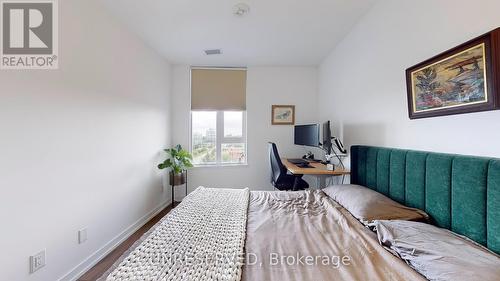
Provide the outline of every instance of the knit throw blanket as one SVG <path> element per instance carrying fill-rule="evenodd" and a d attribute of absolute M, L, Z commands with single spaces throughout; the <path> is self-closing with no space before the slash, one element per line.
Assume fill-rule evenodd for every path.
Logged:
<path fill-rule="evenodd" d="M 136 248 L 131 251 L 107 277 L 106 281 L 143 280 L 240 280 L 244 254 L 249 189 L 216 189 L 200 187 L 189 195 L 174 209 L 145 237 Z"/>

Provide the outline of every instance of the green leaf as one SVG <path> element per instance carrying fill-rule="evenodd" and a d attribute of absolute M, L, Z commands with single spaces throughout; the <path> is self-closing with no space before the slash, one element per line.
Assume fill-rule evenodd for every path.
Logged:
<path fill-rule="evenodd" d="M 172 161 L 170 160 L 172 159 L 168 159 L 166 160 L 165 160 L 164 164 L 166 167 L 170 167 L 174 165 Z"/>
<path fill-rule="evenodd" d="M 193 158 L 189 151 L 182 149 L 182 146 L 179 144 L 172 148 L 167 149 L 163 149 L 168 155 L 167 159 L 162 163 L 158 165 L 159 169 L 171 168 L 174 173 L 180 173 L 190 167 L 193 167 L 191 161 Z"/>

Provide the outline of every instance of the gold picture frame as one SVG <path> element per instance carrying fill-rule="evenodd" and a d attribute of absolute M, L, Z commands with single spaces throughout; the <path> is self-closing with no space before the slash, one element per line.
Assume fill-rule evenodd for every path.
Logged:
<path fill-rule="evenodd" d="M 295 123 L 295 106 L 293 105 L 272 105 L 271 117 L 271 121 L 272 125 L 294 125 Z"/>

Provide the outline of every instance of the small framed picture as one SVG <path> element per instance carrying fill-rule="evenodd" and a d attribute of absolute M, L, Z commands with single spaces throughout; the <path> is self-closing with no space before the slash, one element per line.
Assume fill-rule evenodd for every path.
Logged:
<path fill-rule="evenodd" d="M 293 105 L 272 105 L 272 125 L 294 125 L 295 123 L 295 106 Z"/>

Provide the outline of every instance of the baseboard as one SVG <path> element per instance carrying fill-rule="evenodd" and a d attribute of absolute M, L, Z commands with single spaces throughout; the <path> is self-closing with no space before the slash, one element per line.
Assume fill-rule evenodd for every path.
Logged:
<path fill-rule="evenodd" d="M 57 281 L 72 281 L 76 280 L 95 265 L 102 259 L 128 238 L 135 232 L 139 229 L 160 212 L 164 209 L 171 204 L 170 201 L 166 201 L 155 208 L 147 214 L 138 220 L 133 224 L 123 231 L 109 242 L 105 245 L 99 249 L 70 271 Z"/>

